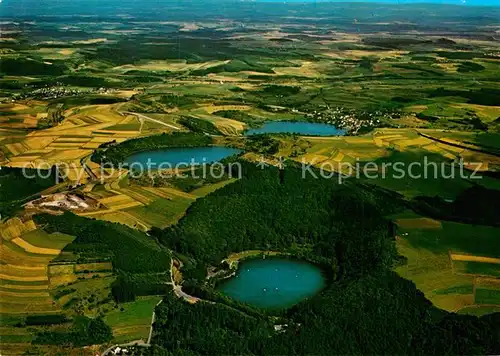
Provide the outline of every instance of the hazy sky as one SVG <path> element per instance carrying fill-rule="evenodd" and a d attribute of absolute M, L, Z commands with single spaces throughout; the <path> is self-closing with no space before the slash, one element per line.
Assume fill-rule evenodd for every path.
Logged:
<path fill-rule="evenodd" d="M 348 2 L 352 2 L 397 3 L 403 4 L 408 3 L 426 3 L 449 4 L 479 5 L 485 6 L 500 6 L 500 0 L 237 0 L 241 1 L 270 2 Z M 29 3 L 35 4 L 38 3 L 52 4 L 68 2 L 85 4 L 94 2 L 96 0 L 0 0 L 0 3 L 12 5 L 16 4 Z M 100 3 L 113 2 L 109 0 L 100 0 Z M 158 0 L 155 2 L 159 3 L 163 2 L 162 0 Z M 202 2 L 205 0 L 194 0 L 197 2 Z M 176 1 L 182 3 L 182 0 L 178 0 Z M 168 3 L 170 0 L 163 0 Z M 186 0 L 186 3 L 193 0 Z M 0 16 L 1 14 L 1 5 L 0 6 Z M 221 0 L 225 2 L 228 0 Z M 136 1 L 140 3 L 140 0 Z"/>

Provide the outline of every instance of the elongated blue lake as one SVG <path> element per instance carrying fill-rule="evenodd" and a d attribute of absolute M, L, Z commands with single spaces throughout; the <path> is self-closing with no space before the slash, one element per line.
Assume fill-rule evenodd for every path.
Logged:
<path fill-rule="evenodd" d="M 273 309 L 288 308 L 299 302 L 320 292 L 326 286 L 326 279 L 323 274 L 321 269 L 312 264 L 302 261 L 278 258 L 259 259 L 261 258 L 241 262 L 236 275 L 218 285 L 217 289 L 224 294 L 238 301 L 246 303 L 260 308 Z"/>
<path fill-rule="evenodd" d="M 151 168 L 155 169 L 160 168 L 171 168 L 168 166 L 184 165 L 199 164 L 216 162 L 232 155 L 240 153 L 242 151 L 234 148 L 218 146 L 212 146 L 208 147 L 169 148 L 139 152 L 131 155 L 124 160 L 133 169 L 135 165 L 138 169 L 142 165 L 143 167 L 147 167 L 148 159 L 151 164 Z"/>
<path fill-rule="evenodd" d="M 338 136 L 345 135 L 345 131 L 341 129 L 337 129 L 335 126 L 327 124 L 306 122 L 288 121 L 267 121 L 262 127 L 249 129 L 245 134 L 247 136 L 259 134 L 272 133 L 294 133 L 302 135 L 319 136 Z"/>

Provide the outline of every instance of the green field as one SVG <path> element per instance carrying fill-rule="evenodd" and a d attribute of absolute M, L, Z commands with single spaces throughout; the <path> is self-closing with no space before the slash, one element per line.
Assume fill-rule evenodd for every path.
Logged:
<path fill-rule="evenodd" d="M 155 306 L 161 299 L 161 297 L 143 297 L 132 303 L 124 303 L 120 305 L 120 309 L 111 312 L 107 314 L 104 320 L 113 328 L 114 339 L 113 341 L 117 343 L 140 339 L 147 341 L 148 336 L 151 323 L 152 314 Z"/>
<path fill-rule="evenodd" d="M 500 252 L 497 248 L 498 228 L 483 226 L 477 226 L 441 221 L 441 228 L 416 228 L 408 229 L 398 228 L 398 236 L 397 245 L 399 253 L 408 259 L 407 264 L 396 268 L 398 274 L 415 282 L 418 288 L 422 290 L 432 302 L 444 309 L 465 312 L 464 310 L 476 310 L 470 306 L 485 304 L 497 304 L 497 302 L 485 303 L 483 299 L 476 296 L 474 301 L 473 291 L 474 275 L 480 275 L 494 278 L 499 276 L 499 265 L 490 263 L 457 261 L 450 262 L 449 251 L 477 256 L 492 257 L 499 258 Z M 398 219 L 416 219 L 420 216 L 409 213 L 397 215 Z M 499 291 L 499 287 L 491 287 L 493 291 Z"/>
<path fill-rule="evenodd" d="M 165 7 L 151 0 L 138 3 L 103 0 L 89 6 L 65 1 L 46 9 L 33 0 L 31 7 L 10 1 L 0 17 L 2 24 L 0 80 L 0 318 L 1 354 L 99 354 L 110 344 L 146 340 L 153 328 L 154 354 L 395 354 L 499 354 L 496 319 L 500 310 L 500 226 L 494 214 L 500 207 L 500 47 L 497 40 L 499 7 L 411 4 L 373 4 L 237 2 L 222 5 L 214 0 Z M 288 310 L 267 312 L 242 304 L 219 293 L 207 275 L 215 271 L 226 272 L 226 263 L 255 254 L 261 250 L 314 263 L 323 269 L 329 282 L 323 291 Z M 163 178 L 158 174 L 133 178 L 122 165 L 122 171 L 110 173 L 134 153 L 158 149 L 214 146 L 236 147 L 244 152 L 225 161 L 242 164 L 245 174 L 237 180 L 224 171 L 221 178 Z M 246 131 L 269 121 L 295 121 L 329 124 L 345 131 L 345 135 L 324 137 L 295 134 L 245 135 Z M 83 208 L 61 204 L 42 207 L 25 204 L 41 196 L 67 192 L 91 203 Z M 350 173 L 328 179 L 301 176 L 301 163 L 332 173 Z M 461 176 L 456 162 L 466 161 L 469 174 L 481 162 L 481 180 Z M 47 177 L 27 178 L 23 168 L 32 174 L 39 165 Z M 56 171 L 58 163 L 73 165 L 68 171 Z M 429 174 L 421 168 L 426 163 L 439 171 Z M 375 178 L 363 170 L 374 163 Z M 405 167 L 402 177 L 394 167 L 400 163 Z M 175 271 L 176 287 L 169 284 Z M 150 325 L 154 309 L 157 323 Z M 29 325 L 30 317 L 42 322 Z"/>

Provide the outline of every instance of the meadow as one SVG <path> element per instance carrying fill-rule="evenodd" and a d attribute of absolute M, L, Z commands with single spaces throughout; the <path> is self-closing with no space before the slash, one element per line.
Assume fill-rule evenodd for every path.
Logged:
<path fill-rule="evenodd" d="M 403 213 L 401 217 L 395 217 L 398 225 L 398 236 L 396 243 L 399 252 L 407 258 L 407 264 L 395 268 L 398 274 L 415 282 L 418 288 L 436 305 L 444 309 L 459 312 L 473 310 L 476 315 L 482 310 L 487 311 L 489 307 L 498 303 L 494 298 L 483 298 L 481 293 L 498 293 L 498 285 L 495 281 L 500 274 L 500 264 L 497 238 L 500 229 L 494 227 L 462 224 L 444 221 L 433 221 L 432 223 L 413 213 Z"/>
<path fill-rule="evenodd" d="M 225 353 L 313 353 L 322 342 L 344 353 L 406 352 L 407 342 L 377 343 L 372 319 L 384 325 L 400 311 L 402 328 L 415 345 L 431 339 L 438 351 L 449 330 L 448 317 L 467 327 L 467 320 L 443 311 L 486 317 L 474 320 L 487 331 L 488 315 L 500 310 L 499 226 L 490 218 L 498 203 L 489 200 L 487 218 L 463 221 L 464 211 L 453 215 L 456 200 L 476 199 L 463 194 L 476 187 L 490 189 L 470 207 L 481 205 L 488 192 L 500 190 L 500 60 L 496 29 L 499 8 L 392 6 L 386 11 L 370 5 L 346 7 L 341 4 L 257 4 L 243 2 L 233 7 L 203 6 L 194 2 L 187 18 L 182 6 L 170 10 L 167 23 L 156 3 L 135 10 L 129 19 L 116 15 L 115 9 L 103 8 L 103 22 L 82 16 L 87 10 L 73 4 L 72 17 L 58 17 L 59 5 L 51 16 L 22 18 L 13 13 L 2 15 L 2 29 L 0 79 L 0 205 L 2 246 L 0 304 L 2 351 L 15 354 L 55 351 L 59 331 L 71 331 L 59 353 L 71 353 L 76 343 L 74 331 L 92 320 L 107 338 L 102 344 L 148 339 L 153 309 L 161 299 L 152 341 L 168 350 L 219 353 L 223 344 Z M 344 287 L 336 286 L 279 317 L 293 325 L 307 325 L 296 338 L 292 329 L 277 339 L 271 331 L 273 319 L 217 295 L 202 283 L 208 268 L 244 255 L 247 250 L 285 251 L 323 264 L 327 259 L 335 273 L 348 275 Z M 245 179 L 132 179 L 124 172 L 111 174 L 101 163 L 120 164 L 130 153 L 161 147 L 189 147 L 215 144 L 243 149 L 242 162 L 249 167 L 263 160 L 270 170 L 255 170 Z M 470 174 L 480 163 L 481 180 L 452 177 L 396 179 L 390 167 L 375 178 L 361 172 L 365 165 L 421 162 L 425 159 L 443 166 L 447 175 L 457 170 L 451 165 L 463 159 Z M 318 137 L 283 134 L 246 137 L 244 132 L 268 121 L 325 122 L 346 130 L 347 136 Z M 23 204 L 40 196 L 69 191 L 96 201 L 96 209 L 70 212 L 23 209 Z M 345 205 L 354 218 L 362 205 L 375 219 L 358 228 L 376 241 L 368 247 L 342 221 L 344 214 L 326 192 L 352 197 Z M 343 178 L 347 190 L 321 182 L 308 182 L 306 195 L 294 169 L 302 163 L 352 176 Z M 176 282 L 207 294 L 214 302 L 188 306 L 169 293 L 172 255 L 180 262 Z M 338 316 L 347 325 L 362 315 L 369 347 L 362 346 L 327 313 L 333 306 L 353 311 Z M 338 219 L 341 236 L 333 248 L 326 242 L 327 218 Z M 44 167 L 49 178 L 29 180 L 21 176 L 21 167 Z M 285 159 L 286 173 L 279 173 L 295 182 L 284 187 L 276 184 L 273 167 L 281 164 Z M 66 317 L 62 324 L 26 325 L 30 315 L 48 319 Z M 316 326 L 331 325 L 346 341 L 343 345 Z M 381 238 L 389 220 L 396 224 L 394 241 Z M 408 310 L 427 314 L 432 321 L 413 320 Z M 243 334 L 256 343 L 254 348 L 235 340 Z M 364 314 L 356 307 L 364 305 L 381 305 Z M 459 354 L 471 349 L 448 340 Z M 55 164 L 64 163 L 66 167 L 56 180 Z M 439 310 L 427 306 L 419 291 Z M 217 330 L 206 337 L 207 324 Z M 103 351 L 104 345 L 84 352 Z M 256 194 L 243 195 L 242 187 Z M 392 296 L 394 285 L 401 293 Z M 290 208 L 291 199 L 301 201 Z M 359 165 L 350 172 L 346 165 Z M 185 324 L 190 318 L 201 322 Z"/>

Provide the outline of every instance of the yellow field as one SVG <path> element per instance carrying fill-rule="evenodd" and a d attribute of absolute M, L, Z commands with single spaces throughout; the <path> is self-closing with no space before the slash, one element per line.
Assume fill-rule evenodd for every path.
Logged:
<path fill-rule="evenodd" d="M 127 139 L 139 136 L 139 131 L 126 131 L 118 129 L 113 129 L 114 126 L 132 120 L 126 115 L 122 115 L 116 111 L 117 105 L 89 105 L 91 106 L 80 107 L 78 111 L 71 109 L 64 113 L 66 117 L 59 125 L 43 130 L 33 131 L 19 138 L 19 142 L 11 142 L 4 145 L 5 151 L 9 153 L 6 159 L 0 164 L 5 166 L 18 167 L 32 167 L 41 166 L 49 167 L 56 163 L 65 162 L 76 168 L 69 172 L 69 179 L 76 182 L 81 175 L 81 182 L 84 183 L 88 177 L 77 172 L 81 167 L 80 159 L 90 155 L 100 144 L 111 141 L 122 142 Z M 149 129 L 147 134 L 168 131 L 168 127 L 159 127 L 154 129 Z"/>
<path fill-rule="evenodd" d="M 30 278 L 33 277 L 38 278 L 43 276 L 46 280 L 47 274 L 47 267 L 42 265 L 43 266 L 28 266 L 18 265 L 2 264 L 0 267 L 0 272 L 5 279 L 24 277 Z"/>
<path fill-rule="evenodd" d="M 51 313 L 60 309 L 48 292 L 51 282 L 49 263 L 60 253 L 64 238 L 69 243 L 73 237 L 59 235 L 54 239 L 50 239 L 50 235 L 37 229 L 32 220 L 23 221 L 18 218 L 13 218 L 0 225 L 0 230 L 2 239 L 0 249 L 3 263 L 0 267 L 0 313 L 12 314 L 39 313 Z M 36 246 L 35 241 L 43 242 L 43 246 Z"/>
<path fill-rule="evenodd" d="M 217 111 L 229 110 L 233 110 L 246 111 L 251 109 L 253 107 L 246 105 L 207 105 L 209 106 L 204 106 L 202 107 L 207 113 L 212 114 Z"/>
<path fill-rule="evenodd" d="M 16 238 L 11 241 L 29 253 L 47 255 L 58 255 L 61 251 L 56 249 L 43 248 L 37 247 L 32 245 L 25 241 L 21 238 Z"/>
<path fill-rule="evenodd" d="M 468 110 L 473 110 L 478 116 L 481 120 L 485 122 L 489 122 L 494 120 L 500 116 L 500 107 L 496 106 L 486 106 L 474 104 L 466 103 L 468 104 L 462 104 L 456 103 L 458 104 L 453 104 L 453 107 L 461 108 L 465 108 Z"/>
<path fill-rule="evenodd" d="M 453 261 L 459 261 L 474 262 L 489 263 L 496 264 L 500 264 L 500 258 L 495 258 L 489 257 L 479 256 L 460 254 L 455 254 L 454 253 L 450 254 L 450 258 L 451 257 Z"/>
<path fill-rule="evenodd" d="M 73 267 L 75 272 L 92 271 L 105 271 L 112 270 L 113 268 L 112 264 L 109 262 L 101 262 L 97 263 L 93 263 L 77 264 Z"/>
<path fill-rule="evenodd" d="M 246 128 L 246 124 L 242 122 L 235 120 L 216 116 L 207 114 L 200 113 L 199 115 L 197 112 L 196 116 L 201 119 L 208 121 L 214 124 L 220 132 L 226 135 L 240 135 L 241 131 L 242 131 Z"/>
<path fill-rule="evenodd" d="M 31 220 L 25 222 L 21 221 L 21 219 L 15 217 L 8 220 L 2 224 L 2 228 L 0 232 L 2 239 L 9 241 L 25 233 L 36 229 L 35 223 Z"/>
<path fill-rule="evenodd" d="M 308 61 L 296 61 L 301 67 L 277 67 L 273 68 L 274 72 L 278 75 L 288 75 L 297 76 L 314 77 L 318 77 L 322 76 L 321 71 L 322 64 L 320 63 Z"/>
<path fill-rule="evenodd" d="M 408 218 L 406 219 L 398 219 L 395 221 L 398 226 L 405 229 L 440 229 L 442 226 L 440 221 L 429 218 Z"/>
<path fill-rule="evenodd" d="M 151 71 L 176 71 L 195 70 L 208 68 L 222 64 L 226 64 L 230 62 L 230 60 L 220 61 L 211 61 L 200 63 L 188 63 L 184 60 L 176 60 L 178 61 L 170 60 L 154 60 L 144 64 L 134 65 L 125 65 L 113 68 L 113 70 L 120 71 L 138 70 Z"/>

